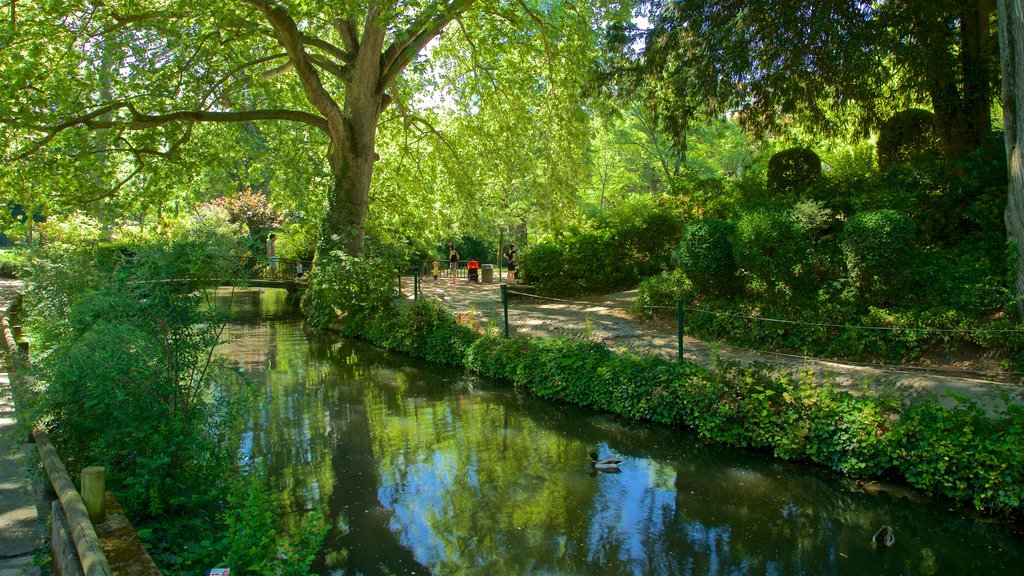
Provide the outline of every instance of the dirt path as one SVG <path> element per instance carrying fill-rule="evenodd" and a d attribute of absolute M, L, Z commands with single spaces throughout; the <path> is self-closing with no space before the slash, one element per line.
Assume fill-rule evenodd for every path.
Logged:
<path fill-rule="evenodd" d="M 1008 378 L 931 368 L 886 367 L 760 352 L 720 344 L 708 343 L 686 335 L 684 342 L 684 359 L 710 368 L 717 357 L 748 363 L 766 362 L 785 372 L 794 373 L 812 372 L 820 377 L 832 377 L 838 385 L 855 391 L 867 386 L 878 388 L 898 388 L 909 392 L 922 391 L 962 394 L 977 401 L 992 412 L 1004 406 L 1000 398 L 1005 393 L 1013 402 L 1024 403 L 1024 385 Z M 514 336 L 547 337 L 558 335 L 588 338 L 614 348 L 673 359 L 678 358 L 677 339 L 674 322 L 643 322 L 635 320 L 628 314 L 628 306 L 635 296 L 635 290 L 598 297 L 567 301 L 513 295 L 510 299 L 509 314 L 510 330 Z M 504 325 L 499 284 L 470 284 L 464 280 L 456 282 L 428 279 L 421 281 L 421 293 L 441 300 L 454 310 L 479 314 L 484 321 L 496 323 L 499 328 Z M 402 292 L 411 298 L 412 284 L 410 278 Z"/>

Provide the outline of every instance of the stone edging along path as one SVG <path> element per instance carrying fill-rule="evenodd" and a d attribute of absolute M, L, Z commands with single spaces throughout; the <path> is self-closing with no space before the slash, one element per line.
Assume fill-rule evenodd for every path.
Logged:
<path fill-rule="evenodd" d="M 684 359 L 709 368 L 717 358 L 749 363 L 764 362 L 786 373 L 812 373 L 821 378 L 832 378 L 836 385 L 858 393 L 865 386 L 878 389 L 899 389 L 912 393 L 921 392 L 962 395 L 977 402 L 991 412 L 999 410 L 1003 405 L 1001 398 L 1005 393 L 1013 402 L 1024 403 L 1024 383 L 998 380 L 986 376 L 950 371 L 888 367 L 759 352 L 724 345 L 712 344 L 686 335 L 684 342 Z M 635 321 L 626 310 L 636 293 L 631 291 L 570 302 L 527 298 L 514 299 L 509 305 L 509 322 L 513 335 L 537 337 L 567 336 L 586 337 L 612 347 L 674 359 L 678 356 L 674 324 Z M 439 299 L 457 312 L 474 311 L 485 321 L 504 326 L 499 284 L 471 284 L 463 279 L 455 282 L 420 278 L 420 294 Z M 412 278 L 403 278 L 403 295 L 412 299 Z"/>

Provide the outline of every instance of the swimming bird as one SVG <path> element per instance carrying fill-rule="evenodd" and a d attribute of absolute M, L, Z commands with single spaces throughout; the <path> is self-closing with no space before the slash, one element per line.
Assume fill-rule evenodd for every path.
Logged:
<path fill-rule="evenodd" d="M 874 535 L 871 542 L 872 546 L 877 548 L 881 547 L 884 548 L 894 546 L 895 540 L 893 529 L 887 525 L 883 525 Z"/>
<path fill-rule="evenodd" d="M 616 472 L 620 471 L 619 465 L 624 461 L 622 459 L 614 458 L 607 458 L 599 459 L 597 452 L 590 452 L 590 458 L 591 464 L 594 469 L 598 471 L 609 472 Z"/>

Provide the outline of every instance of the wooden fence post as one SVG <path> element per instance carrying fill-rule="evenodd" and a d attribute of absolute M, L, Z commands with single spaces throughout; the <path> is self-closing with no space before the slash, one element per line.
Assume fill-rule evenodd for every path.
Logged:
<path fill-rule="evenodd" d="M 81 472 L 81 494 L 91 522 L 94 526 L 105 522 L 105 468 L 100 466 L 85 467 Z"/>

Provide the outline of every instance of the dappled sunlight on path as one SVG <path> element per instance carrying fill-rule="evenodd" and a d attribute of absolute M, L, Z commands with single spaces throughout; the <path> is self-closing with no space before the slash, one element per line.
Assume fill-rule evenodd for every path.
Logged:
<path fill-rule="evenodd" d="M 1005 393 L 1013 402 L 1024 403 L 1024 387 L 1018 375 L 994 375 L 925 367 L 891 367 L 756 351 L 703 341 L 686 335 L 684 342 L 684 359 L 711 368 L 716 358 L 750 364 L 760 362 L 770 364 L 778 370 L 794 374 L 811 373 L 820 378 L 832 378 L 836 385 L 857 393 L 865 389 L 898 389 L 911 393 L 922 391 L 961 395 L 977 401 L 991 411 L 1004 406 L 1001 398 Z M 603 296 L 566 300 L 536 298 L 514 294 L 510 297 L 509 316 L 510 330 L 513 336 L 534 337 L 570 336 L 600 342 L 612 348 L 676 359 L 678 355 L 675 320 L 643 322 L 633 319 L 628 310 L 637 292 L 628 291 Z M 485 325 L 491 324 L 500 330 L 503 324 L 500 284 L 469 283 L 463 280 L 453 283 L 447 279 L 435 280 L 428 278 L 420 280 L 421 295 L 437 298 L 459 313 L 474 313 Z M 413 291 L 412 278 L 404 278 L 403 295 L 411 300 Z M 519 286 L 513 285 L 508 288 L 514 293 Z"/>

